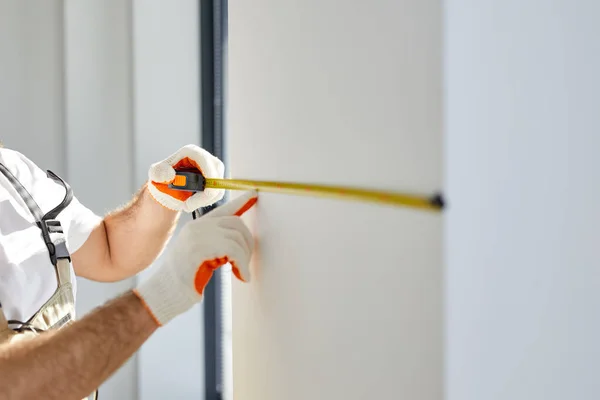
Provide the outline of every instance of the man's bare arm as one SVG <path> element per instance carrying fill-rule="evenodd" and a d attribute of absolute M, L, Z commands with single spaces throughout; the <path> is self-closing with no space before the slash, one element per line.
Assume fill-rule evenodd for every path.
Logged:
<path fill-rule="evenodd" d="M 159 326 L 163 326 L 201 301 L 203 292 L 215 269 L 227 262 L 231 262 L 235 275 L 244 282 L 250 281 L 249 263 L 253 246 L 252 234 L 239 216 L 257 202 L 257 192 L 249 192 L 194 221 L 190 221 L 185 225 L 160 264 L 151 276 L 144 280 L 132 291 L 91 312 L 81 319 L 57 331 L 43 333 L 39 336 L 14 343 L 0 345 L 0 400 L 25 399 L 80 399 L 91 393 L 133 355 Z M 215 259 L 215 253 L 223 256 Z"/>
<path fill-rule="evenodd" d="M 108 303 L 61 330 L 43 333 L 33 339 L 0 346 L 0 400 L 24 399 L 43 398 L 48 400 L 81 399 L 90 394 L 136 352 L 139 348 L 158 327 L 157 323 L 139 298 L 130 292 Z"/>
<path fill-rule="evenodd" d="M 73 265 L 76 275 L 92 280 L 107 282 L 122 280 L 136 274 L 150 265 L 160 253 L 171 236 L 177 221 L 179 213 L 166 208 L 153 199 L 145 185 L 129 204 L 105 217 L 102 223 L 93 230 L 88 239 L 80 249 L 72 255 Z"/>

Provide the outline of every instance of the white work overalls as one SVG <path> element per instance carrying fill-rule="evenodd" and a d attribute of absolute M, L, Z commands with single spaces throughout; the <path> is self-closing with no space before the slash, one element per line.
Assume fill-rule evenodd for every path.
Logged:
<path fill-rule="evenodd" d="M 4 165 L 0 162 L 0 172 L 8 179 L 25 203 L 34 217 L 37 225 L 40 229 L 42 238 L 46 244 L 52 264 L 55 269 L 57 277 L 57 289 L 51 297 L 28 321 L 21 321 L 7 320 L 0 304 L 0 343 L 11 342 L 30 338 L 50 329 L 58 329 L 67 325 L 75 320 L 75 306 L 73 289 L 71 281 L 71 260 L 60 221 L 56 219 L 60 212 L 69 205 L 73 197 L 72 190 L 68 184 L 51 171 L 47 171 L 49 177 L 64 187 L 66 192 L 62 202 L 52 210 L 44 214 L 30 194 L 16 178 Z M 97 399 L 98 390 L 90 395 L 93 399 Z"/>

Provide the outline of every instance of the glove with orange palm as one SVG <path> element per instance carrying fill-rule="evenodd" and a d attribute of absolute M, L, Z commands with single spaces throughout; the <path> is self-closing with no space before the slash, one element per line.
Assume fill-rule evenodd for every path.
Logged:
<path fill-rule="evenodd" d="M 158 324 L 163 325 L 202 300 L 204 290 L 215 270 L 227 263 L 231 264 L 233 273 L 240 280 L 247 283 L 250 279 L 249 265 L 253 247 L 253 236 L 240 217 L 243 213 L 257 202 L 257 192 L 251 191 L 233 200 L 186 224 L 165 254 L 163 262 L 152 276 L 136 288 L 134 292 L 144 303 Z"/>

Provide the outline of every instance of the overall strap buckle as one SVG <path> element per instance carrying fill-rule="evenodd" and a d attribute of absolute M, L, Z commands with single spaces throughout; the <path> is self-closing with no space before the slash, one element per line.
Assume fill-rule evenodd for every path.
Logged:
<path fill-rule="evenodd" d="M 71 262 L 70 254 L 67 248 L 63 230 L 60 221 L 56 220 L 43 220 L 36 223 L 41 230 L 43 239 L 47 248 L 52 264 L 56 267 L 59 259 L 67 259 Z M 51 234 L 55 234 L 59 238 L 52 240 Z"/>

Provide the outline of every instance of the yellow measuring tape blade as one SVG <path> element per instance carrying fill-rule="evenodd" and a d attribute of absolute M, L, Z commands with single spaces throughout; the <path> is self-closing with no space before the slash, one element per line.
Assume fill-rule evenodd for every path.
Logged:
<path fill-rule="evenodd" d="M 325 197 L 365 202 L 378 203 L 396 206 L 409 207 L 434 211 L 441 211 L 444 205 L 441 195 L 427 196 L 412 194 L 354 188 L 350 187 L 281 182 L 228 179 L 221 179 L 207 178 L 205 184 L 205 188 L 212 188 L 232 190 L 254 190 L 268 192 L 319 197 Z"/>

